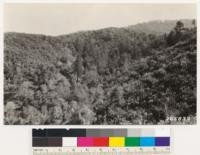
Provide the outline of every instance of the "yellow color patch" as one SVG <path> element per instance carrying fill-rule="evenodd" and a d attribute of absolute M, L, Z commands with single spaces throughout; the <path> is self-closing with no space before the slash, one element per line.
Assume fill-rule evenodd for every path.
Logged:
<path fill-rule="evenodd" d="M 123 137 L 109 137 L 109 147 L 124 147 L 125 145 L 125 138 Z"/>

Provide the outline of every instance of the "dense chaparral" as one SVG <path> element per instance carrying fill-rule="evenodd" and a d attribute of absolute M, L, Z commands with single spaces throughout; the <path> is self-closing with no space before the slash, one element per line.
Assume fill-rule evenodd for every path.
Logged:
<path fill-rule="evenodd" d="M 105 125 L 124 124 L 194 124 L 196 120 L 196 29 L 195 20 L 188 20 L 178 21 L 177 20 L 163 22 L 157 21 L 120 28 L 108 28 L 92 31 L 84 31 L 66 35 L 58 36 L 52 36 L 18 33 L 5 33 L 4 38 L 4 120 L 5 124 L 60 124 L 64 125 L 69 124 L 101 124 Z M 191 117 L 190 121 L 168 121 L 165 120 L 169 117 Z"/>

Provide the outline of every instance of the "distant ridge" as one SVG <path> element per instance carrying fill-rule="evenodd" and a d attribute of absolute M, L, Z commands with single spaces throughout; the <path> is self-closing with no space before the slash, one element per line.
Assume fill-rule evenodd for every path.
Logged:
<path fill-rule="evenodd" d="M 175 27 L 176 23 L 179 20 L 155 20 L 153 21 L 145 22 L 134 25 L 128 26 L 128 29 L 131 29 L 138 32 L 142 32 L 150 34 L 154 34 L 161 35 L 161 34 L 168 33 Z M 191 28 L 193 27 L 192 23 L 192 19 L 180 19 L 180 21 L 185 25 L 183 26 L 187 28 Z"/>
<path fill-rule="evenodd" d="M 169 33 L 175 26 L 177 21 L 179 21 L 179 20 L 155 20 L 151 21 L 143 22 L 133 25 L 132 25 L 125 27 L 110 27 L 94 30 L 81 30 L 79 31 L 66 34 L 63 34 L 54 36 L 42 34 L 35 34 L 19 32 L 5 32 L 5 34 L 15 33 L 14 34 L 20 33 L 24 34 L 37 35 L 43 35 L 53 37 L 71 35 L 83 33 L 87 32 L 91 32 L 105 30 L 110 30 L 114 31 L 120 29 L 125 29 L 137 32 L 142 33 L 152 34 L 161 35 L 165 33 Z M 192 28 L 193 27 L 192 22 L 193 19 L 180 19 L 180 21 L 184 24 L 184 27 L 188 28 Z"/>

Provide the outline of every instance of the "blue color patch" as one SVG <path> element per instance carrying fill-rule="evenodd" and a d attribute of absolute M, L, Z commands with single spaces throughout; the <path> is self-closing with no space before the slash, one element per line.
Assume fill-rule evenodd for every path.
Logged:
<path fill-rule="evenodd" d="M 155 137 L 140 137 L 140 146 L 149 147 L 154 147 L 155 145 Z"/>

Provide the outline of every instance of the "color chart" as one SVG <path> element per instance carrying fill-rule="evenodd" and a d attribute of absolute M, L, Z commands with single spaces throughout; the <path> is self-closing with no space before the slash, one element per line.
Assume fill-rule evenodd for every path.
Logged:
<path fill-rule="evenodd" d="M 168 128 L 155 129 L 147 128 L 115 129 L 116 128 L 111 129 L 111 128 L 107 129 L 101 128 L 103 129 L 33 129 L 32 133 L 32 137 L 33 155 L 65 155 L 94 154 L 96 155 L 101 154 L 115 155 L 120 154 L 126 155 L 133 154 L 131 155 L 138 154 L 162 154 L 162 155 L 166 154 L 170 154 L 170 129 Z"/>

